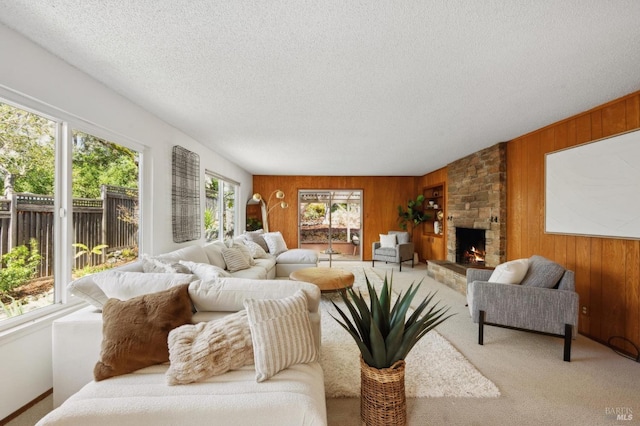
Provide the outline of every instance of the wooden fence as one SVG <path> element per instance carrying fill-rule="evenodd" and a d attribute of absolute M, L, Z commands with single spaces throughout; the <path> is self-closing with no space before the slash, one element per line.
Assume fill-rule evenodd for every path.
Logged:
<path fill-rule="evenodd" d="M 98 245 L 104 244 L 108 246 L 102 255 L 80 256 L 74 260 L 74 269 L 79 269 L 91 264 L 100 264 L 106 260 L 106 254 L 118 250 L 138 246 L 137 207 L 138 202 L 137 189 L 124 188 L 102 185 L 100 199 L 91 199 L 79 198 L 73 200 L 73 221 L 74 242 L 84 244 L 90 249 Z M 53 196 L 48 196 L 20 193 L 16 193 L 7 198 L 0 199 L 0 256 L 9 252 L 12 248 L 22 245 L 29 245 L 31 239 L 36 239 L 42 260 L 38 272 L 39 277 L 53 275 L 53 240 L 54 200 Z"/>

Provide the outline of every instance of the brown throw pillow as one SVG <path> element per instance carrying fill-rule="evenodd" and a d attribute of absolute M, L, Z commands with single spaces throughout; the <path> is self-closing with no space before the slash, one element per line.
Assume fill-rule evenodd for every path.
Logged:
<path fill-rule="evenodd" d="M 189 284 L 185 284 L 163 291 L 140 296 L 124 301 L 111 298 L 103 306 L 103 337 L 100 358 L 94 369 L 94 379 L 98 381 L 111 377 L 129 373 L 145 367 L 169 361 L 169 354 L 167 341 L 169 332 L 175 328 L 191 322 L 192 314 L 192 306 L 188 291 Z"/>

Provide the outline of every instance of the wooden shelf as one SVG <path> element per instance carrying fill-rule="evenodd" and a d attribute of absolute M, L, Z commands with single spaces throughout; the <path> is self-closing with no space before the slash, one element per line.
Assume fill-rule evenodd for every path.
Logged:
<path fill-rule="evenodd" d="M 423 194 L 425 198 L 425 213 L 429 215 L 430 219 L 424 223 L 421 242 L 422 244 L 422 255 L 425 260 L 442 260 L 446 259 L 446 249 L 445 242 L 446 224 L 444 218 L 446 217 L 445 210 L 446 203 L 445 194 L 445 185 L 444 183 L 423 188 Z M 435 222 L 439 222 L 440 232 L 435 234 Z M 443 219 L 439 221 L 438 215 L 441 211 Z M 437 205 L 437 209 L 433 207 Z"/>
<path fill-rule="evenodd" d="M 436 234 L 432 232 L 423 232 L 423 237 L 428 236 L 438 238 L 444 238 L 444 235 L 442 234 Z"/>

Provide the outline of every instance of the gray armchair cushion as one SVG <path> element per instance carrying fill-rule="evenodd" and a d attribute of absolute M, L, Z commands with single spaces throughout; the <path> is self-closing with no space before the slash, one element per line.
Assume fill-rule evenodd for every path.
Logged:
<path fill-rule="evenodd" d="M 485 311 L 486 322 L 557 334 L 564 334 L 564 324 L 570 324 L 574 326 L 573 335 L 577 334 L 578 314 L 578 293 L 571 291 L 507 284 L 474 281 L 470 283 L 467 289 L 470 313 L 474 322 L 479 322 L 479 310 Z"/>
<path fill-rule="evenodd" d="M 389 235 L 394 234 L 396 235 L 397 242 L 398 244 L 402 244 L 409 243 L 410 241 L 410 235 L 408 232 L 402 231 L 389 231 L 388 233 Z"/>
<path fill-rule="evenodd" d="M 392 247 L 382 247 L 375 249 L 374 252 L 376 255 L 389 256 L 393 257 L 395 258 L 397 251 L 397 249 Z"/>
<path fill-rule="evenodd" d="M 554 288 L 563 276 L 565 268 L 559 264 L 538 255 L 534 255 L 529 260 L 529 267 L 527 273 L 521 283 L 522 286 L 549 288 Z"/>

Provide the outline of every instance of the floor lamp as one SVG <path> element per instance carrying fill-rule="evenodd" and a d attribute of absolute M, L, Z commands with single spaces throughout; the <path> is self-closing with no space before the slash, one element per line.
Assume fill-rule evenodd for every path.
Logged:
<path fill-rule="evenodd" d="M 270 232 L 269 229 L 268 217 L 270 212 L 277 207 L 284 209 L 288 207 L 288 203 L 284 201 L 280 201 L 286 196 L 282 190 L 274 190 L 270 195 L 266 203 L 264 201 L 263 197 L 258 193 L 254 193 L 252 197 L 254 201 L 260 202 L 261 207 L 261 211 L 263 223 L 263 227 L 265 232 Z M 274 195 L 277 203 L 271 206 L 271 202 Z"/>

